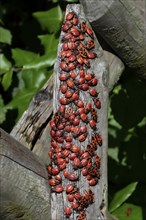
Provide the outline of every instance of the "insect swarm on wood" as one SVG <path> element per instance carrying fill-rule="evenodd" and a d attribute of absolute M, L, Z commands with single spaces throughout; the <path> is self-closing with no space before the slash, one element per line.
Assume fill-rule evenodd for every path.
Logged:
<path fill-rule="evenodd" d="M 51 156 L 51 167 L 60 171 L 55 175 L 60 175 L 62 180 L 61 182 L 53 179 L 55 177 L 54 172 L 50 177 L 51 181 L 49 182 L 52 189 L 52 197 L 62 198 L 57 196 L 61 195 L 64 202 L 64 209 L 63 213 L 66 218 L 74 218 L 82 220 L 87 218 L 86 210 L 95 203 L 93 190 L 98 183 L 100 178 L 100 168 L 99 161 L 103 162 L 98 154 L 98 146 L 102 146 L 102 137 L 98 125 L 100 119 L 99 115 L 101 106 L 100 95 L 100 91 L 98 87 L 100 80 L 95 74 L 92 68 L 93 63 L 98 59 L 98 55 L 96 53 L 96 45 L 94 33 L 85 20 L 73 10 L 72 9 L 65 15 L 65 20 L 62 26 L 61 38 L 59 48 L 57 69 L 55 77 L 58 90 L 54 92 L 57 100 L 55 107 L 55 112 L 50 132 L 51 136 L 51 142 L 55 146 L 50 154 Z M 83 181 L 85 184 L 82 186 Z"/>

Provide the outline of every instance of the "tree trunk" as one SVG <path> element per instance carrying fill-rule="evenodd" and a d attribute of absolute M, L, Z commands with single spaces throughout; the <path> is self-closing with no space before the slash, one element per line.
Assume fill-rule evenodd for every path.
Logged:
<path fill-rule="evenodd" d="M 127 66 L 138 73 L 142 78 L 146 79 L 146 49 L 145 26 L 145 14 L 141 8 L 145 9 L 144 1 L 111 0 L 89 0 L 91 1 L 85 0 L 80 0 L 80 1 L 84 8 L 86 15 L 90 22 L 96 34 L 101 36 L 112 48 L 115 52 L 122 60 Z"/>

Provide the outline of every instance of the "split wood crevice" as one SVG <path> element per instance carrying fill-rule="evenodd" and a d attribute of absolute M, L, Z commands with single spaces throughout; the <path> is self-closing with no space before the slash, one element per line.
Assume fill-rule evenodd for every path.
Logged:
<path fill-rule="evenodd" d="M 48 150 L 50 146 L 49 127 L 47 126 L 52 116 L 53 108 L 53 91 L 56 87 L 53 88 L 53 75 L 39 93 L 35 96 L 26 112 L 25 111 L 18 123 L 11 132 L 12 137 L 1 130 L 1 153 L 0 153 L 2 170 L 1 174 L 2 186 L 1 190 L 2 198 L 1 202 L 4 219 L 7 219 L 6 214 L 12 215 L 15 220 L 13 210 L 17 208 L 20 215 L 20 209 L 25 220 L 26 219 L 36 219 L 49 220 L 47 219 L 57 220 L 52 216 L 56 216 L 59 214 L 58 220 L 62 220 L 59 217 L 63 214 L 57 213 L 56 207 L 57 201 L 54 203 L 55 213 L 51 212 L 50 199 L 50 192 L 47 178 L 46 166 L 49 162 L 48 155 Z M 110 53 L 105 52 L 105 56 L 98 42 L 96 42 L 98 46 L 97 50 L 100 50 L 101 56 L 96 63 L 93 64 L 95 69 L 99 70 L 100 90 L 102 106 L 102 109 L 100 117 L 101 124 L 99 124 L 99 128 L 104 138 L 105 136 L 104 144 L 100 153 L 102 157 L 102 163 L 100 183 L 95 194 L 95 202 L 88 215 L 89 219 L 93 219 L 93 213 L 96 209 L 95 215 L 99 219 L 106 217 L 107 205 L 107 137 L 107 118 L 108 90 L 111 90 L 118 79 L 124 68 L 123 63 L 115 56 Z M 68 6 L 67 11 L 73 7 L 84 17 L 83 12 L 79 5 Z M 108 83 L 108 75 L 103 76 L 103 74 L 108 73 L 106 64 L 105 63 L 105 58 L 109 63 L 109 68 L 110 72 L 109 77 L 109 84 L 105 84 L 105 79 Z M 56 99 L 54 99 L 55 103 L 54 102 L 55 109 L 57 104 Z M 57 86 L 57 80 L 54 85 Z M 55 72 L 59 70 L 55 70 Z"/>

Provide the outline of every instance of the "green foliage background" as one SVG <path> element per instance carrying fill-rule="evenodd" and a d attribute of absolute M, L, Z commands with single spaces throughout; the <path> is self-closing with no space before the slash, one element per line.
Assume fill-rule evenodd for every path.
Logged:
<path fill-rule="evenodd" d="M 74 0 L 62 1 L 64 0 L 28 0 L 30 1 L 22 0 L 2 0 L 0 7 L 0 92 L 0 126 L 9 133 L 27 107 L 32 98 L 39 90 L 49 78 L 53 71 L 53 66 L 55 61 L 61 24 L 63 20 L 66 3 L 79 2 Z M 146 164 L 146 84 L 140 80 L 133 74 L 127 71 L 123 75 L 115 88 L 110 94 L 109 111 L 109 160 L 108 164 L 109 170 L 109 199 L 110 203 L 109 208 L 110 212 L 121 220 L 139 220 L 146 219 L 146 176 L 145 172 Z"/>

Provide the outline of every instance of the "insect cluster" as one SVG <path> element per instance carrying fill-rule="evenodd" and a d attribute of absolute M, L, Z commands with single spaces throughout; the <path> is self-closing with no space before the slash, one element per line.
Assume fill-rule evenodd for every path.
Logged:
<path fill-rule="evenodd" d="M 48 165 L 49 183 L 53 192 L 58 193 L 65 193 L 68 203 L 64 210 L 64 214 L 68 219 L 73 212 L 77 213 L 77 220 L 86 220 L 86 208 L 94 202 L 94 194 L 90 188 L 96 185 L 100 177 L 100 158 L 96 153 L 98 146 L 102 146 L 102 138 L 97 129 L 98 119 L 98 111 L 101 107 L 101 104 L 98 93 L 95 87 L 98 83 L 98 79 L 94 75 L 91 70 L 91 64 L 90 60 L 94 59 L 98 56 L 94 53 L 95 47 L 93 31 L 88 27 L 84 21 L 80 22 L 75 12 L 71 11 L 66 15 L 66 19 L 62 27 L 62 31 L 63 33 L 60 56 L 60 67 L 59 77 L 60 87 L 59 96 L 60 96 L 58 109 L 50 123 L 51 147 L 48 154 L 51 159 L 51 163 Z M 88 190 L 81 193 L 81 189 L 77 186 L 80 180 L 81 174 L 88 182 Z M 83 101 L 82 96 L 83 94 L 91 97 L 91 101 Z M 89 136 L 88 132 L 89 128 L 91 131 Z M 85 146 L 85 142 L 89 141 Z"/>

